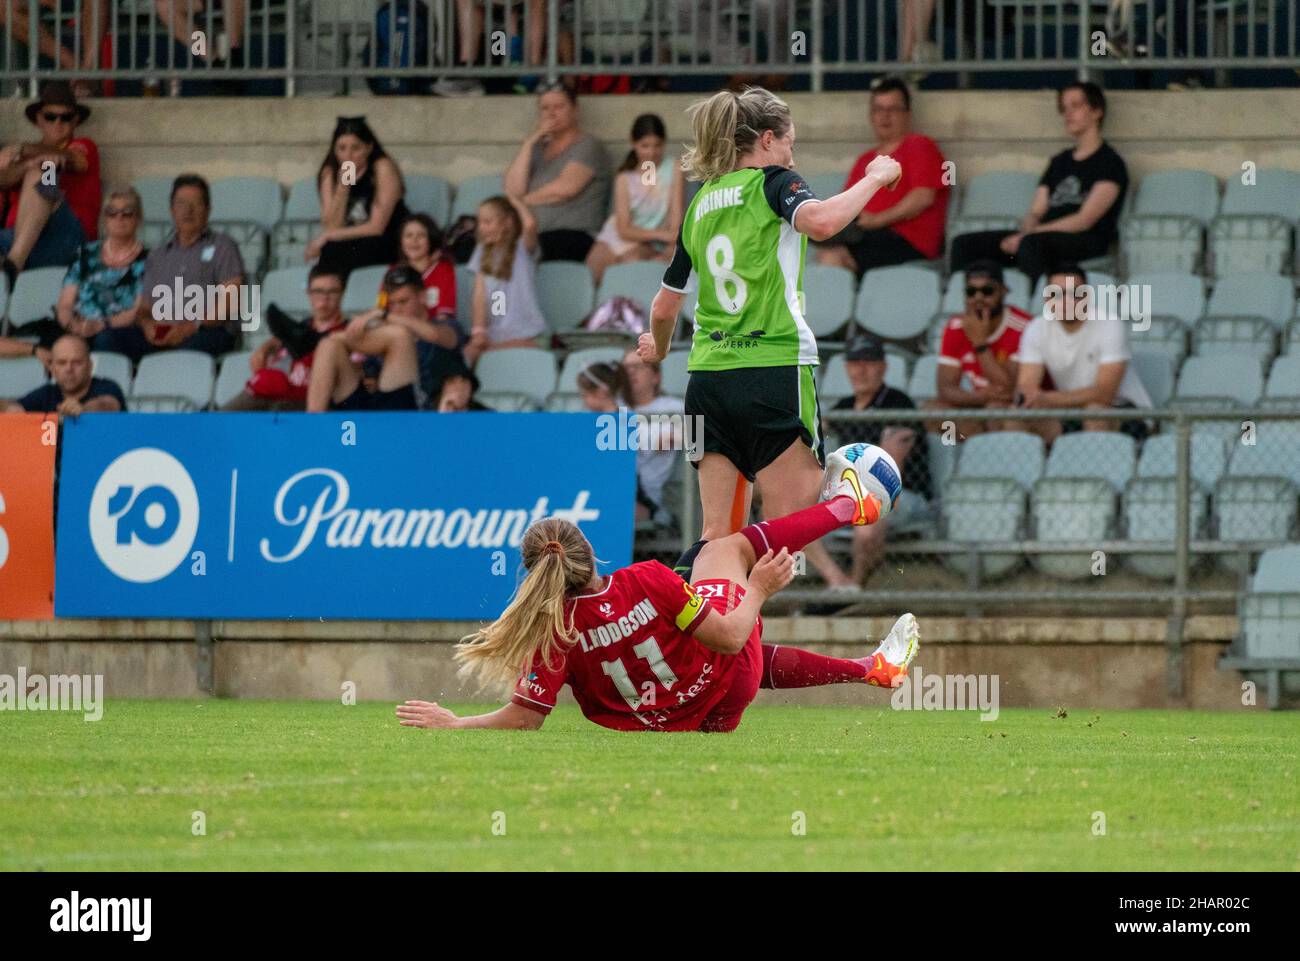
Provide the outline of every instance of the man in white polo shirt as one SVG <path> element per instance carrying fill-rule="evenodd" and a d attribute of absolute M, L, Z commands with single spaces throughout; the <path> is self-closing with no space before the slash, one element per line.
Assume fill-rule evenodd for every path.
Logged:
<path fill-rule="evenodd" d="M 1092 307 L 1100 301 L 1088 287 L 1085 271 L 1076 264 L 1060 265 L 1048 275 L 1043 315 L 1034 318 L 1024 330 L 1015 360 L 1019 363 L 1016 384 L 1018 405 L 1025 408 L 1132 409 L 1151 408 L 1151 400 L 1131 363 L 1124 322 L 1115 317 L 1100 316 Z M 1090 419 L 1082 421 L 1028 420 L 1023 426 L 1050 442 L 1062 433 L 1077 430 L 1121 430 L 1141 439 L 1148 431 L 1144 420 Z M 1044 388 L 1045 375 L 1050 375 L 1051 387 Z"/>

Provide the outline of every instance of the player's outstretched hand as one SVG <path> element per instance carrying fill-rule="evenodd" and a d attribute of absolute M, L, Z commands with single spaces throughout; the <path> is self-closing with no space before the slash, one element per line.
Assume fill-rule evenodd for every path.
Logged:
<path fill-rule="evenodd" d="M 748 590 L 758 590 L 766 597 L 770 597 L 789 584 L 794 575 L 794 558 L 784 546 L 779 553 L 775 554 L 770 550 L 757 560 L 748 577 Z"/>
<path fill-rule="evenodd" d="M 638 355 L 643 362 L 648 363 L 660 363 L 664 358 L 658 354 L 658 350 L 653 333 L 649 332 L 645 332 L 640 335 L 638 339 L 637 350 Z"/>
<path fill-rule="evenodd" d="M 452 712 L 440 706 L 435 702 L 427 702 L 419 700 L 407 700 L 405 703 L 396 707 L 396 714 L 401 725 L 431 729 L 454 727 L 458 717 Z"/>

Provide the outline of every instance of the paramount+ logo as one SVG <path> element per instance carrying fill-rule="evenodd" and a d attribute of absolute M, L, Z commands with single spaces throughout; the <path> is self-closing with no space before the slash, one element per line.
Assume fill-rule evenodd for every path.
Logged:
<path fill-rule="evenodd" d="M 139 448 L 120 455 L 104 471 L 95 486 L 89 508 L 89 527 L 92 543 L 99 558 L 118 577 L 136 583 L 153 583 L 171 574 L 188 555 L 197 534 L 200 513 L 198 495 L 190 474 L 174 456 L 156 448 Z"/>

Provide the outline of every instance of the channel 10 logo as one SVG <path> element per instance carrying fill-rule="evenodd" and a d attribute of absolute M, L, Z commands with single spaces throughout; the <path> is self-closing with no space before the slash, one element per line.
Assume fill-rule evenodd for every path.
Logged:
<path fill-rule="evenodd" d="M 187 470 L 174 456 L 155 448 L 140 448 L 122 454 L 107 467 L 94 487 L 89 510 L 89 528 L 93 546 L 104 565 L 121 579 L 141 584 L 155 582 L 171 574 L 188 556 L 199 527 L 199 502 L 195 485 Z"/>

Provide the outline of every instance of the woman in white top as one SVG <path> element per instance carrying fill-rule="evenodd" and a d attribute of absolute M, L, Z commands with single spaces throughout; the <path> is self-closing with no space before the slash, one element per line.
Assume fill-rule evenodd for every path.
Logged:
<path fill-rule="evenodd" d="M 537 347 L 536 338 L 545 331 L 546 325 L 536 295 L 535 278 L 538 238 L 536 221 L 527 207 L 512 195 L 491 197 L 478 206 L 478 242 L 467 268 L 475 273 L 471 337 L 464 349 L 465 361 L 472 366 L 484 351 L 508 347 Z"/>
<path fill-rule="evenodd" d="M 600 282 L 609 265 L 637 260 L 668 260 L 672 254 L 684 208 L 684 179 L 677 170 L 677 158 L 665 157 L 665 127 L 661 118 L 654 114 L 641 114 L 634 122 L 630 136 L 631 148 L 615 179 L 613 211 L 598 235 L 586 261 L 596 283 Z"/>

